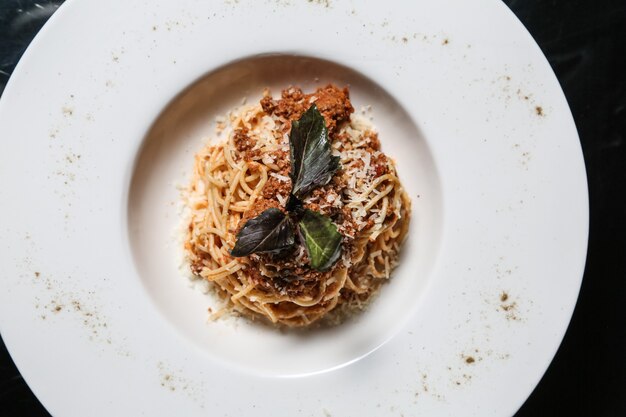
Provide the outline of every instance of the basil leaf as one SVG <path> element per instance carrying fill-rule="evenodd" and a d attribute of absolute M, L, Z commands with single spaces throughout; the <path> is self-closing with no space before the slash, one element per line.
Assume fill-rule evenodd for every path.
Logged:
<path fill-rule="evenodd" d="M 307 209 L 299 223 L 299 232 L 304 243 L 310 259 L 310 266 L 315 269 L 321 271 L 329 269 L 338 259 L 341 253 L 341 247 L 342 237 L 337 228 L 328 217 L 314 211 Z"/>
<path fill-rule="evenodd" d="M 238 234 L 235 246 L 231 251 L 231 255 L 237 257 L 246 256 L 253 253 L 276 252 L 289 248 L 295 244 L 294 226 L 290 218 L 280 210 L 276 208 L 269 208 L 261 213 L 256 217 L 248 220 Z"/>
<path fill-rule="evenodd" d="M 314 103 L 302 116 L 299 120 L 293 121 L 289 140 L 290 146 L 291 166 L 292 194 L 301 200 L 308 192 L 317 187 L 322 186 L 328 183 L 339 166 L 339 157 L 332 156 L 330 142 L 324 118 L 318 110 Z"/>

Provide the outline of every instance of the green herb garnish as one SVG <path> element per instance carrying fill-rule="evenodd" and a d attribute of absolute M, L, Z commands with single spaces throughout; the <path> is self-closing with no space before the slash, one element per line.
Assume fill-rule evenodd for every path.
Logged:
<path fill-rule="evenodd" d="M 292 221 L 290 217 L 277 208 L 269 208 L 254 218 L 248 220 L 238 234 L 236 244 L 230 254 L 237 257 L 246 256 L 253 253 L 275 253 L 289 248 L 295 244 L 295 238 Z"/>
<path fill-rule="evenodd" d="M 337 228 L 328 217 L 314 211 L 307 209 L 304 215 L 298 224 L 298 228 L 301 238 L 304 243 L 310 258 L 310 264 L 312 268 L 322 271 L 329 269 L 337 260 L 341 253 L 341 247 L 342 237 Z"/>
<path fill-rule="evenodd" d="M 292 180 L 292 194 L 301 199 L 309 192 L 315 188 L 328 184 L 332 177 L 339 167 L 339 157 L 331 155 L 331 145 L 324 119 L 314 103 L 302 116 L 299 120 L 292 122 L 291 132 L 289 138 L 291 162 L 292 160 L 290 176 Z"/>
<path fill-rule="evenodd" d="M 332 155 L 328 131 L 323 117 L 314 103 L 302 116 L 299 120 L 293 121 L 289 140 L 290 144 L 292 192 L 286 205 L 287 214 L 276 208 L 267 209 L 254 218 L 247 221 L 237 235 L 236 243 L 231 253 L 235 257 L 245 256 L 255 253 L 276 253 L 292 248 L 295 244 L 294 222 L 298 224 L 299 237 L 306 249 L 310 259 L 310 267 L 320 271 L 328 270 L 340 257 L 342 237 L 330 218 L 320 213 L 303 208 L 301 200 L 313 189 L 328 184 L 339 167 L 339 157 Z"/>

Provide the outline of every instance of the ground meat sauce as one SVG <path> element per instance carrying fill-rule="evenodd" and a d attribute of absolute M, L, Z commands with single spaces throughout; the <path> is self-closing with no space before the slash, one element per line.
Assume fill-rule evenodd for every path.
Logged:
<path fill-rule="evenodd" d="M 277 200 L 273 199 L 258 198 L 249 210 L 245 211 L 238 227 L 239 230 L 244 225 L 246 221 L 257 216 L 264 211 L 270 208 L 277 208 L 284 212 L 284 209 Z"/>
<path fill-rule="evenodd" d="M 233 135 L 234 145 L 238 152 L 240 157 L 247 162 L 251 161 L 260 154 L 259 150 L 255 150 L 254 148 L 256 145 L 256 140 L 248 135 L 248 130 L 244 127 L 235 130 Z"/>
<path fill-rule="evenodd" d="M 375 152 L 380 151 L 381 147 L 377 132 L 367 131 L 364 138 L 365 142 L 365 144 L 371 152 Z"/>
<path fill-rule="evenodd" d="M 332 138 L 340 125 L 344 122 L 349 120 L 351 114 L 354 110 L 349 99 L 349 93 L 347 88 L 340 89 L 332 84 L 325 87 L 317 89 L 313 94 L 304 94 L 300 88 L 296 87 L 292 87 L 283 91 L 280 100 L 275 100 L 269 96 L 264 97 L 261 101 L 261 105 L 265 113 L 278 116 L 290 121 L 298 119 L 314 102 L 320 112 L 324 116 L 330 137 Z"/>
<path fill-rule="evenodd" d="M 275 265 L 281 267 L 281 275 L 272 279 L 273 283 L 268 283 L 267 278 L 259 274 L 260 281 L 256 284 L 267 285 L 271 285 L 282 290 L 291 295 L 296 295 L 303 290 L 309 290 L 316 287 L 321 281 L 329 277 L 331 273 L 330 271 L 322 272 L 310 269 L 308 266 L 308 259 L 304 262 L 300 262 L 297 264 L 289 259 L 293 257 L 286 256 L 281 259 L 276 259 L 276 256 L 272 256 L 268 254 L 259 254 L 259 261 L 271 265 Z"/>
<path fill-rule="evenodd" d="M 262 197 L 266 199 L 276 199 L 277 193 L 285 198 L 291 193 L 292 185 L 290 181 L 287 182 L 273 176 L 269 176 L 267 181 L 262 190 Z M 285 151 L 277 151 L 272 154 L 275 156 L 276 164 L 279 168 L 278 174 L 284 177 L 288 177 L 290 169 L 289 153 Z"/>
<path fill-rule="evenodd" d="M 384 153 L 374 154 L 372 161 L 372 166 L 375 173 L 375 177 L 379 177 L 388 173 L 389 169 L 390 162 L 387 156 Z"/>
<path fill-rule="evenodd" d="M 314 102 L 325 119 L 331 140 L 340 142 L 340 149 L 352 147 L 348 137 L 337 132 L 354 111 L 347 88 L 341 89 L 332 85 L 317 89 L 313 94 L 304 94 L 300 88 L 294 87 L 282 91 L 281 98 L 276 100 L 269 96 L 264 97 L 260 103 L 264 112 L 268 115 L 283 119 L 283 131 L 288 132 L 291 127 L 291 121 L 297 120 Z M 336 269 L 342 267 L 339 261 L 329 271 L 323 272 L 310 269 L 306 255 L 295 262 L 295 253 L 283 254 L 256 254 L 250 256 L 251 265 L 247 270 L 252 280 L 261 287 L 278 290 L 290 296 L 317 293 L 320 283 L 328 279 Z M 330 216 L 344 236 L 343 248 L 346 252 L 351 250 L 351 242 L 358 230 L 348 207 L 336 207 L 326 201 L 328 196 L 339 199 L 348 183 L 347 175 L 340 169 L 333 177 L 330 183 L 312 191 L 310 195 L 320 202 L 304 203 L 305 207 Z M 244 214 L 238 229 L 248 220 L 255 217 L 268 208 L 277 207 L 284 211 L 276 196 L 288 197 L 292 187 L 291 181 L 286 182 L 273 176 L 269 176 L 260 196 Z M 247 135 L 246 129 L 239 129 L 234 136 L 235 145 L 244 160 L 249 161 L 260 156 L 254 148 L 257 143 Z M 377 175 L 386 172 L 386 157 L 380 152 L 380 143 L 376 133 L 369 131 L 366 137 L 366 144 L 373 154 L 372 163 Z M 289 152 L 281 150 L 272 153 L 271 157 L 279 168 L 278 175 L 289 177 L 291 166 Z M 280 270 L 282 275 L 270 279 L 260 273 L 259 265 Z"/>

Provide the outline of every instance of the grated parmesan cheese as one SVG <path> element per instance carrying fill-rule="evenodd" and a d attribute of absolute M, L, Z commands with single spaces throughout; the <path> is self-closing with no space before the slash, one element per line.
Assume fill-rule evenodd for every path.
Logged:
<path fill-rule="evenodd" d="M 287 176 L 282 175 L 274 172 L 271 172 L 270 175 L 271 176 L 277 179 L 282 182 L 289 182 L 290 180 L 291 179 Z"/>
<path fill-rule="evenodd" d="M 274 163 L 275 161 L 275 157 L 272 155 L 268 153 L 266 153 L 262 155 L 262 162 L 267 165 L 270 165 Z"/>

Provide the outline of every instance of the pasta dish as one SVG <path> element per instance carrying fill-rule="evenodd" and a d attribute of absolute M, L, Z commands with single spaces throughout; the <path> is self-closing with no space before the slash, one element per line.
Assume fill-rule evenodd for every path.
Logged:
<path fill-rule="evenodd" d="M 398 262 L 401 245 L 407 234 L 410 217 L 410 201 L 397 175 L 394 161 L 382 152 L 378 135 L 368 119 L 355 115 L 347 89 L 329 85 L 307 94 L 295 86 L 284 90 L 279 98 L 273 98 L 267 91 L 259 103 L 238 107 L 221 123 L 223 142 L 209 144 L 196 154 L 192 179 L 184 200 L 191 213 L 185 240 L 185 252 L 193 274 L 211 283 L 232 309 L 252 318 L 264 317 L 271 322 L 291 326 L 306 326 L 323 318 L 335 320 L 344 313 L 361 309 L 389 277 Z"/>

